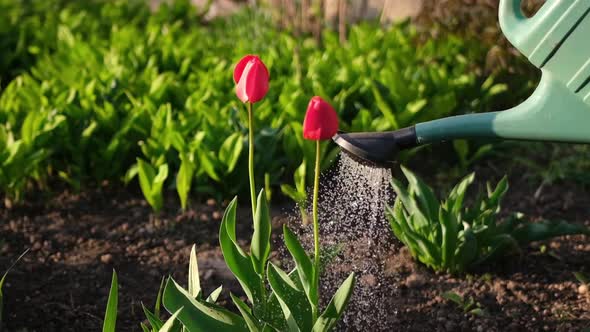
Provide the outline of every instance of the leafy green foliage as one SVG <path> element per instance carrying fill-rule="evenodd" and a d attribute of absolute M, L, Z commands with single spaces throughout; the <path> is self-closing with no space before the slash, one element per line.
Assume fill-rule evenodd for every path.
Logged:
<path fill-rule="evenodd" d="M 494 189 L 487 183 L 487 194 L 479 192 L 474 202 L 469 207 L 465 202 L 467 190 L 474 180 L 474 173 L 467 176 L 454 187 L 444 201 L 439 202 L 431 188 L 409 170 L 402 166 L 402 170 L 409 183 L 406 189 L 396 178 L 391 181 L 397 196 L 394 206 L 387 208 L 387 216 L 395 236 L 408 247 L 413 257 L 435 270 L 457 273 L 491 259 L 496 258 L 531 242 L 544 240 L 553 237 L 572 234 L 589 234 L 590 230 L 582 225 L 571 224 L 563 221 L 551 221 L 527 222 L 522 214 L 514 214 L 503 221 L 497 220 L 501 201 L 508 189 L 507 179 L 503 178 Z"/>
<path fill-rule="evenodd" d="M 232 200 L 228 206 L 221 223 L 219 236 L 221 249 L 227 265 L 239 282 L 248 300 L 249 304 L 233 294 L 230 295 L 241 316 L 236 315 L 198 295 L 198 268 L 196 268 L 196 255 L 193 248 L 189 270 L 189 290 L 187 291 L 170 278 L 166 283 L 163 299 L 164 306 L 171 313 L 183 308 L 177 318 L 188 331 L 331 331 L 344 311 L 351 295 L 355 280 L 353 273 L 345 280 L 323 312 L 320 315 L 319 300 L 319 286 L 313 284 L 315 270 L 312 261 L 293 232 L 284 226 L 284 237 L 287 248 L 295 262 L 295 269 L 289 273 L 268 261 L 268 254 L 270 250 L 270 238 L 271 222 L 265 195 L 263 190 L 258 194 L 257 209 L 254 220 L 254 230 L 249 253 L 243 250 L 237 241 L 235 232 L 237 199 Z"/>
<path fill-rule="evenodd" d="M 259 182 L 268 173 L 268 184 L 277 184 L 297 173 L 295 187 L 282 190 L 298 202 L 303 202 L 305 183 L 311 183 L 314 157 L 313 147 L 307 146 L 301 136 L 301 125 L 308 96 L 319 95 L 328 98 L 339 112 L 342 130 L 386 130 L 465 111 L 486 111 L 497 97 L 507 97 L 492 79 L 484 83 L 472 64 L 481 60 L 486 51 L 474 40 L 470 42 L 449 34 L 420 44 L 416 30 L 411 25 L 398 25 L 385 29 L 376 24 L 362 24 L 351 27 L 349 43 L 341 46 L 336 33 L 326 32 L 322 47 L 310 39 L 279 32 L 263 14 L 246 11 L 222 21 L 200 25 L 202 11 L 191 7 L 188 0 L 177 0 L 152 12 L 144 1 L 0 0 L 0 74 L 3 89 L 0 98 L 0 190 L 18 200 L 31 183 L 43 187 L 49 179 L 61 179 L 75 188 L 105 180 L 128 182 L 136 176 L 141 160 L 157 169 L 167 164 L 169 174 L 162 188 L 176 188 L 182 205 L 186 208 L 190 193 L 229 195 L 247 191 L 244 148 L 247 129 L 242 126 L 246 113 L 233 94 L 233 85 L 229 73 L 237 59 L 248 53 L 259 54 L 271 70 L 272 88 L 267 99 L 258 105 L 254 114 L 257 131 L 254 146 L 266 152 L 256 156 L 256 163 L 265 166 L 265 172 L 256 173 Z M 338 150 L 324 143 L 322 151 L 322 168 L 328 167 Z M 143 191 L 152 206 L 159 209 L 158 195 L 153 187 Z"/>

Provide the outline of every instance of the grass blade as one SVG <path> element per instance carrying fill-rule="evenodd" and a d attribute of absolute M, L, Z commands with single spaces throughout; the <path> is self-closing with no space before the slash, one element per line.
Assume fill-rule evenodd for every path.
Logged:
<path fill-rule="evenodd" d="M 116 271 L 113 271 L 111 286 L 107 303 L 107 306 L 103 323 L 103 327 L 102 332 L 115 332 L 116 322 L 117 317 L 118 297 L 118 284 Z"/>

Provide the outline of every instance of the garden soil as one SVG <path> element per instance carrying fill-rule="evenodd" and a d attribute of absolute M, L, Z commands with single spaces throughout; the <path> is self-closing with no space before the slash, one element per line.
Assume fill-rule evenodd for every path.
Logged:
<path fill-rule="evenodd" d="M 152 308 L 163 276 L 171 275 L 182 284 L 186 283 L 188 259 L 191 246 L 196 243 L 203 289 L 208 293 L 222 283 L 225 288 L 219 302 L 231 306 L 228 301 L 230 291 L 241 294 L 239 286 L 225 266 L 218 246 L 217 235 L 224 204 L 209 200 L 183 213 L 173 209 L 154 216 L 139 193 L 107 186 L 75 194 L 66 191 L 59 195 L 31 197 L 22 205 L 0 210 L 0 270 L 4 269 L 27 248 L 31 249 L 8 275 L 5 286 L 4 331 L 97 331 L 101 329 L 113 268 L 117 271 L 119 279 L 119 303 L 117 331 L 141 331 L 139 324 L 144 318 L 140 304 Z M 590 276 L 590 240 L 583 236 L 568 236 L 542 243 L 534 243 L 521 252 L 461 277 L 434 273 L 413 262 L 402 245 L 396 245 L 384 258 L 388 283 L 394 286 L 385 303 L 374 304 L 392 311 L 387 316 L 387 331 L 584 331 L 590 328 L 590 292 L 577 281 L 573 274 L 579 270 Z M 504 210 L 523 212 L 534 219 L 557 218 L 590 226 L 590 193 L 572 184 L 546 186 L 537 200 L 532 197 L 537 188 L 520 179 L 511 179 L 511 188 L 504 203 Z M 443 298 L 443 292 L 454 292 L 466 299 L 472 298 L 483 311 L 483 316 L 466 313 L 457 305 Z M 239 211 L 238 235 L 245 246 L 251 231 L 250 213 L 244 209 Z M 294 210 L 286 203 L 282 203 L 283 208 L 273 211 L 273 236 L 278 236 L 281 224 L 289 219 L 287 211 Z M 172 195 L 167 206 L 178 206 Z M 279 255 L 275 251 L 270 259 L 279 260 Z M 385 229 L 382 236 L 392 236 Z M 368 325 L 366 331 L 377 331 Z M 359 282 L 371 282 L 369 277 Z"/>

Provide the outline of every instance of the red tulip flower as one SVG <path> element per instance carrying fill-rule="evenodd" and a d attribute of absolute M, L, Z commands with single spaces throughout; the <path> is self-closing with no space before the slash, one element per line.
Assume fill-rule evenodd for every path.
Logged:
<path fill-rule="evenodd" d="M 338 132 L 338 117 L 333 107 L 327 102 L 320 97 L 316 96 L 310 100 L 305 117 L 303 125 L 303 134 L 305 139 L 312 140 L 326 140 L 331 138 Z"/>
<path fill-rule="evenodd" d="M 267 68 L 257 55 L 247 55 L 239 61 L 234 70 L 233 77 L 236 84 L 236 93 L 238 98 L 245 103 L 254 103 L 259 101 L 264 98 L 269 88 L 269 73 Z"/>

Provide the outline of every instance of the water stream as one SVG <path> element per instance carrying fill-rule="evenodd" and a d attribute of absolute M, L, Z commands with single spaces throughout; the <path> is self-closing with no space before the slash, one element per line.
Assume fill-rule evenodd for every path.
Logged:
<path fill-rule="evenodd" d="M 392 204 L 394 196 L 389 184 L 391 173 L 388 169 L 375 168 L 358 163 L 345 154 L 341 154 L 337 163 L 321 177 L 319 211 L 320 229 L 322 249 L 325 254 L 331 257 L 321 277 L 321 287 L 322 301 L 325 305 L 341 283 L 351 272 L 355 272 L 357 283 L 346 313 L 338 330 L 353 331 L 366 331 L 368 326 L 373 331 L 386 331 L 388 318 L 396 314 L 396 310 L 387 306 L 387 299 L 397 293 L 396 286 L 386 282 L 384 271 L 384 259 L 398 248 L 399 244 L 393 237 L 384 213 L 385 204 Z M 304 245 L 312 252 L 312 226 L 302 227 L 299 217 L 294 219 L 290 226 L 297 228 Z"/>

